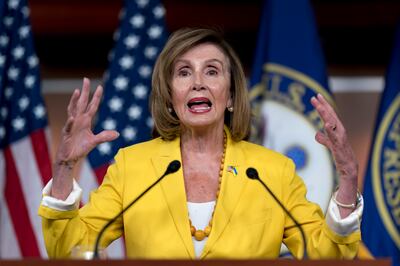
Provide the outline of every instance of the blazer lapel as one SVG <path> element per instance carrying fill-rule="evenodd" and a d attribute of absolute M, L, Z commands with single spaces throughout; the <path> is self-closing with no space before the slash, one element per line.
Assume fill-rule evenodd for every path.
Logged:
<path fill-rule="evenodd" d="M 182 167 L 177 172 L 165 177 L 160 183 L 163 193 L 165 199 L 177 230 L 186 248 L 189 257 L 193 259 L 195 256 L 190 230 L 188 211 L 186 201 L 186 195 L 184 183 Z M 172 141 L 164 141 L 160 150 L 160 154 L 152 158 L 152 163 L 158 178 L 160 176 L 164 173 L 167 168 L 169 163 L 174 160 L 178 160 L 182 163 L 180 149 L 180 139 L 178 138 Z"/>
<path fill-rule="evenodd" d="M 229 130 L 225 129 L 228 139 L 226 151 L 224 167 L 220 192 L 217 202 L 211 232 L 200 257 L 201 259 L 205 258 L 219 238 L 230 221 L 230 219 L 238 203 L 248 181 L 246 174 L 247 165 L 244 165 L 245 160 L 244 155 L 237 143 L 233 142 L 229 133 Z M 237 175 L 229 169 L 230 167 L 234 167 L 237 171 Z"/>

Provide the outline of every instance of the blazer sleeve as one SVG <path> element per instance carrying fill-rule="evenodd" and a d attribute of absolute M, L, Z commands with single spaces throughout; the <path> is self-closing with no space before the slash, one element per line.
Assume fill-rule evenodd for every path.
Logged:
<path fill-rule="evenodd" d="M 90 194 L 90 202 L 80 209 L 65 211 L 60 211 L 41 205 L 37 213 L 42 217 L 42 226 L 45 243 L 48 254 L 50 258 L 62 258 L 69 257 L 74 246 L 81 245 L 86 245 L 93 246 L 97 237 L 99 232 L 107 222 L 119 213 L 122 208 L 122 200 L 124 169 L 124 157 L 123 152 L 119 151 L 115 158 L 115 163 L 111 165 L 108 169 L 101 186 Z M 121 216 L 106 230 L 101 240 L 100 246 L 104 247 L 109 245 L 112 241 L 118 238 L 122 235 L 123 226 Z"/>
<path fill-rule="evenodd" d="M 295 167 L 293 162 L 288 159 L 283 171 L 283 183 L 282 192 L 284 204 L 300 224 L 304 230 L 307 244 L 307 256 L 310 258 L 354 258 L 357 252 L 359 243 L 361 239 L 361 234 L 359 230 L 348 235 L 343 236 L 337 234 L 329 228 L 324 218 L 322 211 L 318 205 L 310 202 L 306 198 L 306 187 L 301 178 L 295 172 Z M 294 256 L 298 258 L 303 257 L 303 253 L 304 247 L 302 237 L 300 231 L 290 219 L 289 217 L 285 217 L 284 242 Z"/>

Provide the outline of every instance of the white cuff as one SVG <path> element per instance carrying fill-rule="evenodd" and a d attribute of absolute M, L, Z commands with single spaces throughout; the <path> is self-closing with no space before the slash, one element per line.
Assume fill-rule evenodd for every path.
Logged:
<path fill-rule="evenodd" d="M 357 207 L 350 215 L 345 218 L 341 218 L 338 205 L 331 199 L 326 216 L 326 221 L 328 225 L 333 231 L 339 235 L 344 236 L 348 235 L 352 233 L 360 230 L 360 226 L 363 209 L 364 205 L 362 195 L 361 199 Z"/>
<path fill-rule="evenodd" d="M 42 206 L 44 206 L 60 211 L 67 211 L 74 210 L 79 208 L 79 205 L 82 194 L 82 190 L 79 186 L 77 182 L 73 179 L 73 189 L 69 195 L 66 200 L 62 200 L 49 196 L 50 194 L 53 179 L 51 179 L 46 185 L 43 189 L 42 193 L 43 197 L 41 203 Z"/>

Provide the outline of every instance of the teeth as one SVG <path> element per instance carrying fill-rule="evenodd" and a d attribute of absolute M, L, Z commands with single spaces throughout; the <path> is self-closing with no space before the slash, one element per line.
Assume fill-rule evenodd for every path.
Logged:
<path fill-rule="evenodd" d="M 193 111 L 197 112 L 201 112 L 206 111 L 211 109 L 211 107 L 207 106 L 197 106 L 193 108 L 190 109 Z"/>

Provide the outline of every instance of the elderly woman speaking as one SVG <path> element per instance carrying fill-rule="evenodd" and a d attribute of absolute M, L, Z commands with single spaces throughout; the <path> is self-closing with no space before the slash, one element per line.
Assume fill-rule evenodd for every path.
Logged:
<path fill-rule="evenodd" d="M 68 119 L 63 129 L 61 141 L 54 164 L 54 177 L 46 187 L 39 213 L 42 217 L 45 242 L 50 257 L 68 257 L 73 247 L 79 245 L 92 245 L 105 224 L 126 207 L 161 176 L 171 161 L 178 160 L 183 167 L 165 177 L 111 224 L 101 239 L 101 245 L 106 246 L 119 237 L 124 236 L 128 258 L 170 259 L 212 259 L 277 258 L 283 241 L 295 257 L 301 258 L 306 254 L 311 258 L 350 258 L 355 257 L 360 239 L 359 218 L 362 211 L 362 199 L 357 190 L 357 162 L 347 140 L 345 129 L 332 108 L 320 94 L 310 100 L 324 122 L 325 130 L 316 134 L 316 140 L 327 147 L 333 155 L 340 177 L 338 190 L 334 193 L 325 218 L 319 206 L 306 200 L 306 189 L 291 160 L 269 149 L 244 141 L 250 130 L 250 110 L 244 73 L 238 58 L 232 49 L 217 32 L 207 29 L 181 29 L 171 36 L 156 62 L 152 80 L 151 108 L 156 136 L 153 140 L 121 149 L 115 157 L 115 163 L 110 166 L 101 186 L 91 194 L 90 202 L 78 210 L 81 191 L 71 175 L 78 161 L 90 152 L 96 145 L 118 138 L 116 131 L 103 131 L 95 136 L 90 128 L 102 95 L 102 87 L 98 87 L 89 102 L 90 81 L 84 78 L 82 91 L 74 91 L 68 107 Z M 299 224 L 301 229 L 259 182 L 249 179 L 246 172 L 249 167 L 256 169 L 260 178 Z M 302 230 L 306 236 L 303 244 Z"/>

